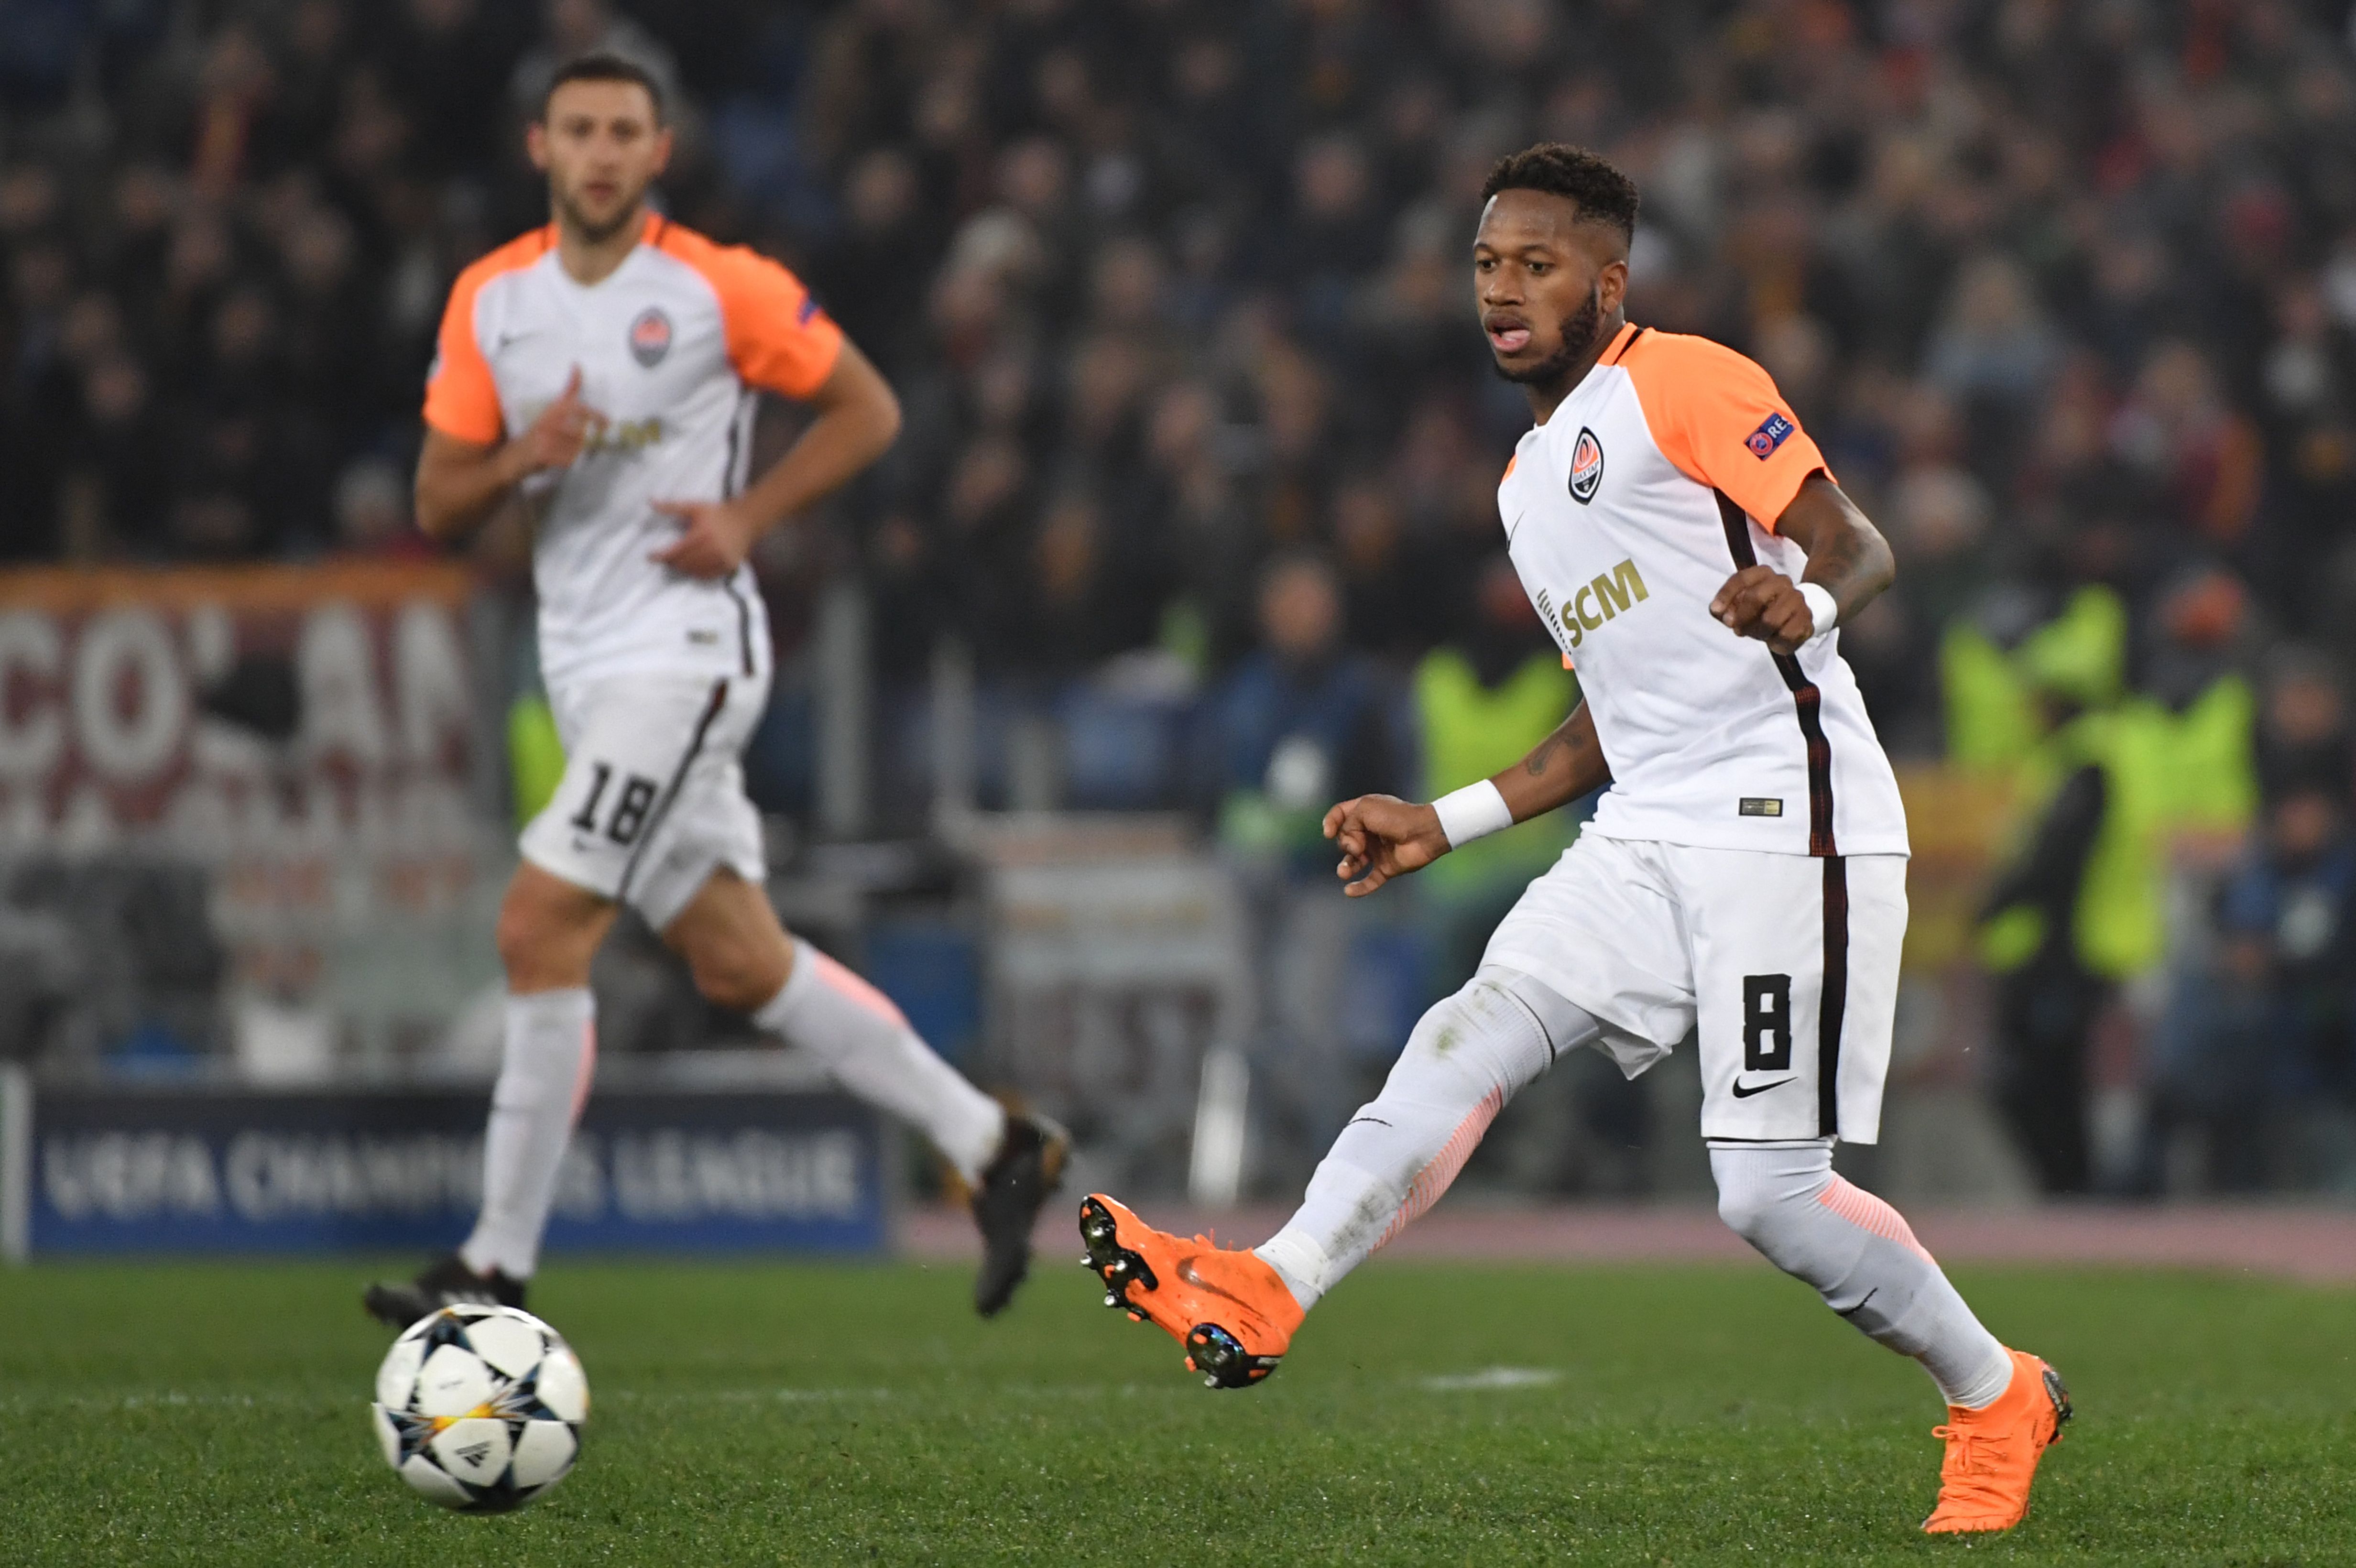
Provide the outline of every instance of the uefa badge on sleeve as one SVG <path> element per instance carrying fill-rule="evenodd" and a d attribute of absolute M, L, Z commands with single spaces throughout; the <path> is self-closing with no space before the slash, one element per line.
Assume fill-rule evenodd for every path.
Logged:
<path fill-rule="evenodd" d="M 629 327 L 629 346 L 632 355 L 642 367 L 652 368 L 663 359 L 672 343 L 672 325 L 668 316 L 659 307 L 649 307 L 636 317 Z"/>
<path fill-rule="evenodd" d="M 1582 427 L 1576 440 L 1570 462 L 1569 490 L 1573 498 L 1583 505 L 1590 502 L 1600 486 L 1604 469 L 1604 456 L 1600 443 L 1590 429 Z"/>
<path fill-rule="evenodd" d="M 1777 411 L 1770 414 L 1756 430 L 1746 438 L 1746 448 L 1756 457 L 1763 462 L 1771 456 L 1797 428 L 1783 412 Z"/>

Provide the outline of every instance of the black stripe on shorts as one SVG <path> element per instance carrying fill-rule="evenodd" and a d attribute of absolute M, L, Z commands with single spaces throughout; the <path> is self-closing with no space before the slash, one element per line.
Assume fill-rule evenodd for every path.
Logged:
<path fill-rule="evenodd" d="M 706 708 L 699 720 L 686 749 L 644 825 L 626 867 L 616 895 L 617 901 L 626 900 L 641 859 L 658 832 L 683 783 L 684 777 L 702 747 L 710 728 L 725 707 L 730 683 L 723 679 L 715 682 Z"/>
<path fill-rule="evenodd" d="M 1849 905 L 1845 858 L 1835 856 L 1823 858 L 1823 949 L 1817 1058 L 1819 1136 L 1838 1136 L 1838 1074 L 1845 1015 L 1849 932 Z"/>
<path fill-rule="evenodd" d="M 723 580 L 723 587 L 737 611 L 742 673 L 748 678 L 755 674 L 756 667 L 751 641 L 752 608 L 736 584 L 732 573 Z"/>

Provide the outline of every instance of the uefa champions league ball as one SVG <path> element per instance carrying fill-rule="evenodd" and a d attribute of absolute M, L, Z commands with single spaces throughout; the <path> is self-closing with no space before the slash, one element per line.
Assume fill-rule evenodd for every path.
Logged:
<path fill-rule="evenodd" d="M 506 1512 L 521 1508 L 562 1480 L 574 1462 L 590 1398 L 579 1360 L 555 1330 L 526 1311 L 500 1306 L 459 1305 L 444 1308 L 412 1325 L 395 1341 L 378 1371 L 372 1419 L 386 1461 L 413 1489 L 444 1507 L 468 1512 Z"/>

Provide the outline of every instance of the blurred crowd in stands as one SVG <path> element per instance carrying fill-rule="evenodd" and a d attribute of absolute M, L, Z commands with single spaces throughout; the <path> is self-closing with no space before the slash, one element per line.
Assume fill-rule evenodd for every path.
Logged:
<path fill-rule="evenodd" d="M 2356 62 L 2347 0 L 873 0 L 788 7 L 742 0 L 18 0 L 0 11 L 1 555 L 16 561 L 216 560 L 416 549 L 404 516 L 420 380 L 447 283 L 464 261 L 542 217 L 519 136 L 552 61 L 596 47 L 633 55 L 673 84 L 682 149 L 664 200 L 684 222 L 785 257 L 900 388 L 909 421 L 890 459 L 823 518 L 769 541 L 760 558 L 786 645 L 800 636 L 814 586 L 849 572 L 867 588 L 884 689 L 919 693 L 944 637 L 968 649 L 987 698 L 1064 722 L 1057 798 L 1076 805 L 1191 805 L 1233 846 L 1309 862 L 1316 809 L 1364 788 L 1427 795 L 1507 763 L 1558 718 L 1574 689 L 1503 563 L 1493 485 L 1527 411 L 1487 368 L 1464 264 L 1480 177 L 1498 154 L 1543 137 L 1604 150 L 1643 189 L 1629 313 L 1655 328 L 1708 334 L 1760 358 L 1899 555 L 1899 586 L 1841 634 L 1886 741 L 1902 761 L 1959 769 L 2008 824 L 1969 945 L 1992 982 L 1999 1103 L 2048 1189 L 2261 1185 L 2356 1168 L 2331 1131 L 2280 1137 L 2285 1110 L 2356 1102 L 2356 865 L 2347 689 L 2356 654 Z M 1538 825 L 1436 890 L 1461 965 L 1504 896 L 1559 848 L 1569 828 Z M 2148 1108 L 2137 1136 L 2104 1139 L 2102 1089 L 2125 1072 Z M 2102 1042 L 2123 1028 L 2137 1041 L 2127 1070 Z"/>

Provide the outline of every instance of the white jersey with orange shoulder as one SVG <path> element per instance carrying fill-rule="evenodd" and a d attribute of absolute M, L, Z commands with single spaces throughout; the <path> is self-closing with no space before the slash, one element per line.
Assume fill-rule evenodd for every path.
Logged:
<path fill-rule="evenodd" d="M 1614 838 L 1820 856 L 1908 853 L 1907 827 L 1896 781 L 1832 631 L 1786 656 L 1730 631 L 1708 608 L 1729 575 L 1757 562 L 1800 580 L 1806 555 L 1773 528 L 1809 476 L 1828 468 L 1761 366 L 1710 340 L 1627 325 L 1551 417 L 1522 437 L 1498 494 L 1510 553 L 1527 592 L 1578 676 L 1613 778 L 1588 830 Z"/>
<path fill-rule="evenodd" d="M 648 559 L 677 538 L 680 525 L 653 503 L 727 498 L 745 484 L 756 389 L 798 399 L 815 394 L 834 369 L 843 336 L 790 271 L 746 248 L 721 246 L 659 216 L 648 217 L 640 242 L 615 272 L 594 284 L 579 284 L 562 267 L 553 227 L 529 233 L 474 262 L 454 284 L 423 400 L 426 424 L 456 439 L 487 445 L 526 430 L 580 368 L 582 400 L 606 421 L 572 466 L 525 482 L 536 525 L 534 568 L 543 677 L 552 686 L 625 673 L 766 674 L 770 661 L 767 624 L 749 566 L 717 580 L 694 579 Z"/>

